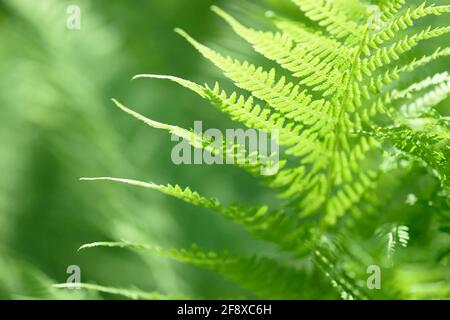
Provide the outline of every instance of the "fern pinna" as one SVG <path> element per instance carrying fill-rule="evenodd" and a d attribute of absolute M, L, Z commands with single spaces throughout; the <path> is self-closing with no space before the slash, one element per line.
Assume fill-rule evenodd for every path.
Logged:
<path fill-rule="evenodd" d="M 219 200 L 207 198 L 189 188 L 114 178 L 91 178 L 87 180 L 109 180 L 156 190 L 197 206 L 205 207 L 244 227 L 254 236 L 276 245 L 282 258 L 261 255 L 247 256 L 203 251 L 197 248 L 172 250 L 132 243 L 94 243 L 83 247 L 126 247 L 149 251 L 215 271 L 261 298 L 278 299 L 308 299 L 341 297 L 347 299 L 392 298 L 450 298 L 448 262 L 449 242 L 449 170 L 448 119 L 442 106 L 450 91 L 450 77 L 447 72 L 425 75 L 434 61 L 450 55 L 450 47 L 434 48 L 421 57 L 415 52 L 424 42 L 450 33 L 450 26 L 430 25 L 439 16 L 450 12 L 450 5 L 406 4 L 404 0 L 375 0 L 370 3 L 360 0 L 291 0 L 309 21 L 305 25 L 269 11 L 266 18 L 273 23 L 273 31 L 259 31 L 246 26 L 218 7 L 211 9 L 260 54 L 277 64 L 279 69 L 267 69 L 223 55 L 202 44 L 179 28 L 175 30 L 207 59 L 220 69 L 244 94 L 225 92 L 220 84 L 202 85 L 177 77 L 146 74 L 135 77 L 167 79 L 189 89 L 235 120 L 250 128 L 271 132 L 277 129 L 283 152 L 280 171 L 272 176 L 260 177 L 263 184 L 275 190 L 285 202 L 279 207 L 220 204 Z M 207 141 L 188 130 L 148 119 L 114 100 L 118 107 L 152 127 L 165 130 L 187 140 L 197 148 L 215 148 Z M 383 284 L 381 289 L 373 290 L 367 284 L 369 265 L 381 266 Z M 257 176 L 258 165 L 238 165 Z M 427 249 L 431 246 L 438 247 L 438 255 L 430 256 Z M 328 283 L 329 290 L 319 290 L 317 283 Z M 425 235 L 415 239 L 414 234 Z"/>

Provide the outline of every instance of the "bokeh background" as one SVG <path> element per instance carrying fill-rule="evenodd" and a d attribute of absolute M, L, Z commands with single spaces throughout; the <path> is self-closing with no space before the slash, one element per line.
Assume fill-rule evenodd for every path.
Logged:
<path fill-rule="evenodd" d="M 235 168 L 227 166 L 176 166 L 171 163 L 170 152 L 174 144 L 167 133 L 149 128 L 114 107 L 109 99 L 116 98 L 126 105 L 155 120 L 191 129 L 195 120 L 203 120 L 204 127 L 228 128 L 236 125 L 189 91 L 167 82 L 155 80 L 130 80 L 134 75 L 142 73 L 170 74 L 202 83 L 210 83 L 224 77 L 172 30 L 180 26 L 199 40 L 234 56 L 261 61 L 209 8 L 213 4 L 221 6 L 251 25 L 261 25 L 265 22 L 260 18 L 268 7 L 297 15 L 285 1 L 199 0 L 130 0 L 0 0 L 0 298 L 113 298 L 107 295 L 90 292 L 52 289 L 51 284 L 66 282 L 68 265 L 80 265 L 82 282 L 197 297 L 238 297 L 242 290 L 209 272 L 150 255 L 112 249 L 76 252 L 80 246 L 89 242 L 126 240 L 171 247 L 189 247 L 193 242 L 206 249 L 241 252 L 258 250 L 259 243 L 249 237 L 239 228 L 200 208 L 196 208 L 155 192 L 105 182 L 80 182 L 79 177 L 110 176 L 189 186 L 207 196 L 214 196 L 227 203 L 238 201 L 254 203 L 271 201 L 271 193 L 259 187 L 253 178 Z M 81 7 L 81 30 L 68 30 L 66 9 L 71 3 Z"/>

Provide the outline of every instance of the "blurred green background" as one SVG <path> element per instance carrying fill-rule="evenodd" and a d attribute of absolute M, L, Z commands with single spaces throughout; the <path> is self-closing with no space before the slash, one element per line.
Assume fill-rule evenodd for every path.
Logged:
<path fill-rule="evenodd" d="M 260 25 L 264 23 L 260 17 L 268 6 L 296 15 L 284 1 L 200 0 L 129 0 L 0 0 L 0 298 L 91 298 L 112 297 L 89 292 L 57 290 L 51 288 L 51 283 L 64 283 L 69 275 L 65 272 L 70 265 L 80 265 L 82 282 L 197 297 L 238 297 L 242 290 L 211 273 L 165 259 L 123 250 L 95 250 L 77 253 L 77 249 L 83 244 L 98 241 L 126 240 L 171 247 L 189 247 L 193 242 L 208 250 L 228 250 L 236 252 L 257 251 L 260 244 L 236 226 L 203 209 L 193 207 L 158 193 L 110 183 L 78 181 L 80 177 L 109 176 L 189 186 L 207 196 L 217 197 L 226 202 L 267 203 L 272 196 L 270 192 L 257 186 L 255 179 L 230 166 L 174 166 L 169 157 L 174 144 L 167 133 L 149 128 L 114 107 L 109 99 L 116 98 L 131 108 L 155 120 L 191 129 L 195 120 L 203 120 L 204 127 L 227 128 L 236 125 L 189 91 L 167 82 L 154 80 L 130 80 L 134 75 L 142 73 L 169 74 L 202 83 L 222 79 L 222 75 L 172 30 L 179 26 L 199 40 L 234 56 L 261 61 L 209 8 L 213 3 L 223 7 L 250 25 Z M 72 4 L 81 7 L 81 30 L 66 29 L 67 7 Z"/>

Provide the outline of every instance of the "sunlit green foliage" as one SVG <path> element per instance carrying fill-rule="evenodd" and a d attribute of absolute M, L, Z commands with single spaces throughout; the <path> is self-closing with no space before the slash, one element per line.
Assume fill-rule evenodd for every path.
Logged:
<path fill-rule="evenodd" d="M 450 298 L 449 98 L 449 6 L 446 1 L 362 0 L 316 0 L 216 1 L 210 13 L 204 0 L 127 2 L 79 1 L 83 11 L 83 28 L 76 34 L 63 29 L 67 1 L 3 0 L 0 7 L 0 65 L 0 103 L 0 165 L 3 175 L 0 185 L 0 259 L 0 298 L 84 299 L 89 298 L 168 299 L 211 298 L 316 299 L 427 299 Z M 260 176 L 259 164 L 200 169 L 169 164 L 170 146 L 167 132 L 190 140 L 194 132 L 184 128 L 192 119 L 269 131 L 278 129 L 282 150 L 280 171 L 274 176 Z M 71 290 L 75 285 L 66 282 L 66 267 L 78 263 L 82 271 L 81 290 Z M 368 288 L 368 266 L 381 267 L 381 289 Z M 213 153 L 217 151 L 200 136 L 188 141 Z M 78 181 L 80 177 L 96 177 L 81 180 L 102 180 L 125 184 Z M 209 60 L 219 73 L 213 73 L 203 58 Z M 114 96 L 116 109 L 109 106 L 109 96 Z M 131 83 L 124 80 L 139 72 Z M 128 119 L 118 109 L 139 120 Z M 142 123 L 161 130 L 149 130 Z"/>
<path fill-rule="evenodd" d="M 266 257 L 259 252 L 254 258 L 193 250 L 166 250 L 133 243 L 95 243 L 82 248 L 105 246 L 141 249 L 215 271 L 262 298 L 287 299 L 332 297 L 331 286 L 345 299 L 396 298 L 448 298 L 450 294 L 448 263 L 449 237 L 437 231 L 448 212 L 449 192 L 448 172 L 450 155 L 448 117 L 436 108 L 449 94 L 449 80 L 447 72 L 435 74 L 404 87 L 401 80 L 408 74 L 426 73 L 426 68 L 437 59 L 449 56 L 449 47 L 434 48 L 421 57 L 413 51 L 425 41 L 450 33 L 450 26 L 435 25 L 432 19 L 420 27 L 414 26 L 425 18 L 450 13 L 450 6 L 429 4 L 408 5 L 403 1 L 375 1 L 376 13 L 371 11 L 368 3 L 362 1 L 312 0 L 292 0 L 311 22 L 308 26 L 271 12 L 266 16 L 273 21 L 276 31 L 259 31 L 243 24 L 221 9 L 213 5 L 212 10 L 227 22 L 236 33 L 253 46 L 255 50 L 278 65 L 269 69 L 224 55 L 199 42 L 182 30 L 176 29 L 197 51 L 216 66 L 241 90 L 228 94 L 218 85 L 202 85 L 176 77 L 151 75 L 140 75 L 135 78 L 159 78 L 171 80 L 195 92 L 235 120 L 248 127 L 269 131 L 280 130 L 280 144 L 286 148 L 283 169 L 273 177 L 261 179 L 265 185 L 276 190 L 285 203 L 277 207 L 238 205 L 224 206 L 214 199 L 208 199 L 193 191 L 177 186 L 163 186 L 124 179 L 100 178 L 154 189 L 192 204 L 216 211 L 225 218 L 242 225 L 252 234 L 278 246 L 276 257 Z M 150 120 L 116 102 L 118 106 L 152 127 L 165 129 L 185 139 L 190 131 Z M 383 287 L 373 290 L 366 283 L 368 268 L 371 264 L 382 267 Z M 320 294 L 315 291 L 319 277 L 330 279 L 330 292 Z M 428 246 L 441 253 L 434 257 L 425 254 Z M 409 272 L 417 273 L 417 280 L 409 278 L 410 283 L 404 282 Z M 433 267 L 433 276 L 425 277 L 418 275 Z M 414 218 L 419 216 L 425 223 L 417 224 Z M 202 141 L 193 145 L 204 148 Z"/>

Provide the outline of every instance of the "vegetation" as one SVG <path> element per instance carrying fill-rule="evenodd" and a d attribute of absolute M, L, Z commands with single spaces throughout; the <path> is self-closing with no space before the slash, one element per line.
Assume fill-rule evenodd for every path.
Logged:
<path fill-rule="evenodd" d="M 229 231 L 220 238 L 225 242 L 212 249 L 194 245 L 184 248 L 156 241 L 145 241 L 144 230 L 122 218 L 116 225 L 129 228 L 133 241 L 121 241 L 112 233 L 112 241 L 94 242 L 81 246 L 81 251 L 108 251 L 102 247 L 131 249 L 143 257 L 156 255 L 205 269 L 201 276 L 210 277 L 211 271 L 234 285 L 223 285 L 215 278 L 222 293 L 197 290 L 165 290 L 161 293 L 146 293 L 141 290 L 129 290 L 127 285 L 105 287 L 93 284 L 82 284 L 85 289 L 133 298 L 156 299 L 214 297 L 281 299 L 445 299 L 450 297 L 449 160 L 450 155 L 448 105 L 450 78 L 445 62 L 450 54 L 448 16 L 450 5 L 387 0 L 364 1 L 360 0 L 293 0 L 267 12 L 264 19 L 252 19 L 265 30 L 257 30 L 217 6 L 211 9 L 261 56 L 252 58 L 259 62 L 252 63 L 240 58 L 234 58 L 203 44 L 183 30 L 176 29 L 200 54 L 218 68 L 235 85 L 233 89 L 223 80 L 204 85 L 180 77 L 140 73 L 135 80 L 156 79 L 169 80 L 191 91 L 236 122 L 246 127 L 269 132 L 278 131 L 282 148 L 281 169 L 273 176 L 260 176 L 261 163 L 238 166 L 247 174 L 243 181 L 252 181 L 247 187 L 263 191 L 257 196 L 231 201 L 219 192 L 217 199 L 177 184 L 162 185 L 130 179 L 106 177 L 81 179 L 116 182 L 161 192 L 202 210 L 200 220 L 209 211 L 219 214 L 216 223 Z M 186 139 L 197 148 L 213 149 L 213 141 L 194 136 L 191 130 L 149 119 L 116 100 L 112 100 L 118 108 L 148 125 Z M 374 288 L 369 285 L 373 265 L 381 269 L 381 287 Z M 85 181 L 84 188 L 100 188 L 99 184 L 88 185 Z M 247 243 L 241 249 L 232 239 Z M 194 169 L 185 168 L 178 174 Z M 204 184 L 205 194 L 211 193 Z M 122 210 L 131 211 L 126 205 Z"/>

